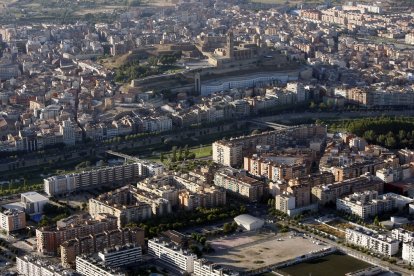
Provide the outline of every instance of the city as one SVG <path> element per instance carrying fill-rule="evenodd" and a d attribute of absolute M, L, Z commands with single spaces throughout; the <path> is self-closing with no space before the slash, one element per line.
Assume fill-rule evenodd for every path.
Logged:
<path fill-rule="evenodd" d="M 57 275 L 104 276 L 191 275 L 195 276 L 406 275 L 414 275 L 414 1 L 272 0 L 93 0 L 0 0 L 0 275 L 52 276 Z"/>

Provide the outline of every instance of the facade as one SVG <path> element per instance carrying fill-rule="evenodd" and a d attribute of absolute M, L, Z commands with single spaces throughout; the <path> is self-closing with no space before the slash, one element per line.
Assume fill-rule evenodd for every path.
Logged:
<path fill-rule="evenodd" d="M 83 254 L 92 254 L 98 252 L 105 252 L 105 249 L 110 248 L 118 248 L 128 244 L 129 245 L 141 248 L 145 248 L 144 231 L 138 228 L 123 228 L 125 229 L 120 229 L 105 231 L 101 233 L 91 235 L 79 238 L 76 238 L 66 241 L 60 245 L 60 251 L 61 263 L 63 267 L 71 267 L 75 264 L 76 256 Z"/>
<path fill-rule="evenodd" d="M 321 139 L 323 142 L 326 137 L 327 132 L 325 126 L 313 125 L 300 125 L 302 126 L 289 127 L 281 126 L 281 130 L 277 130 L 263 133 L 235 138 L 228 140 L 223 140 L 217 141 L 212 145 L 213 153 L 213 161 L 220 164 L 233 167 L 241 166 L 243 162 L 243 157 L 255 152 L 257 145 L 266 145 L 275 148 L 286 148 L 290 146 L 304 145 L 308 147 L 311 139 Z"/>
<path fill-rule="evenodd" d="M 214 184 L 227 190 L 234 193 L 238 194 L 243 197 L 247 198 L 250 202 L 256 202 L 260 200 L 263 196 L 264 184 L 262 181 L 257 180 L 242 173 L 236 170 L 227 169 L 216 173 L 214 177 Z"/>
<path fill-rule="evenodd" d="M 30 276 L 56 276 L 71 275 L 74 271 L 64 269 L 64 268 L 57 264 L 53 264 L 47 260 L 39 258 L 40 257 L 27 255 L 22 257 L 18 256 L 16 258 L 16 263 L 17 271 L 19 275 Z"/>
<path fill-rule="evenodd" d="M 414 244 L 411 240 L 411 242 L 404 242 L 402 246 L 402 259 L 406 262 L 410 264 L 414 264 Z"/>
<path fill-rule="evenodd" d="M 30 215 L 39 214 L 43 213 L 43 208 L 45 204 L 49 202 L 48 198 L 36 192 L 27 192 L 21 194 L 21 202 L 23 205 L 26 213 Z"/>
<path fill-rule="evenodd" d="M 406 230 L 402 228 L 396 228 L 391 231 L 392 237 L 393 238 L 403 243 L 410 243 L 414 242 L 414 232 Z"/>
<path fill-rule="evenodd" d="M 195 255 L 182 250 L 182 249 L 175 245 L 163 239 L 154 238 L 148 241 L 148 253 L 152 256 L 159 258 L 162 261 L 168 264 L 178 268 L 189 273 L 194 272 L 194 262 L 197 258 Z"/>
<path fill-rule="evenodd" d="M 103 185 L 109 186 L 122 184 L 126 184 L 137 181 L 141 177 L 162 173 L 163 169 L 159 168 L 158 164 L 154 164 L 146 161 L 138 162 L 116 166 L 100 168 L 95 170 L 81 172 L 58 176 L 54 176 L 44 179 L 44 190 L 49 196 L 61 195 L 84 189 L 89 189 Z"/>
<path fill-rule="evenodd" d="M 213 155 L 213 161 L 217 163 L 222 164 L 226 166 L 234 167 L 240 165 L 242 162 L 242 146 L 241 144 L 233 143 L 224 143 L 220 141 L 218 141 L 213 143 L 212 147 Z"/>
<path fill-rule="evenodd" d="M 127 245 L 121 247 L 119 246 L 112 248 L 107 248 L 102 251 L 98 253 L 98 256 L 106 266 L 113 267 L 120 267 L 140 262 L 142 261 L 142 251 L 141 247 L 127 244 Z"/>
<path fill-rule="evenodd" d="M 254 155 L 251 157 L 244 157 L 244 169 L 254 176 L 265 177 L 272 181 L 284 180 L 288 180 L 294 178 L 298 178 L 306 176 L 310 173 L 310 161 L 308 165 L 304 158 L 292 156 L 267 156 L 258 157 Z"/>
<path fill-rule="evenodd" d="M 73 218 L 69 223 L 59 226 L 59 221 L 56 227 L 44 227 L 36 229 L 37 252 L 46 255 L 56 255 L 61 244 L 66 241 L 72 239 L 100 233 L 110 230 L 115 230 L 117 227 L 116 218 L 109 215 L 103 214 L 95 220 L 80 215 L 71 217 Z"/>
<path fill-rule="evenodd" d="M 116 269 L 108 267 L 102 264 L 101 265 L 100 259 L 83 255 L 81 256 L 77 256 L 76 259 L 76 271 L 82 275 L 87 276 L 94 276 L 98 275 L 103 276 L 126 276 L 126 274 Z"/>
<path fill-rule="evenodd" d="M 239 275 L 238 273 L 229 271 L 220 266 L 210 262 L 205 259 L 198 259 L 194 261 L 194 271 L 193 275 L 196 276 L 235 276 Z"/>
<path fill-rule="evenodd" d="M 384 235 L 380 235 L 377 233 L 361 226 L 357 228 L 351 229 L 350 228 L 346 229 L 346 242 L 360 246 L 368 249 L 374 252 L 387 256 L 393 256 L 398 252 L 399 248 L 399 241 Z"/>
<path fill-rule="evenodd" d="M 378 191 L 366 191 L 359 193 L 355 193 L 346 197 L 341 199 L 337 199 L 336 204 L 337 210 L 352 214 L 364 219 L 370 218 L 382 213 L 391 211 L 396 207 L 395 201 L 392 197 L 382 196 L 378 196 Z"/>
<path fill-rule="evenodd" d="M 311 190 L 312 202 L 321 205 L 325 205 L 331 203 L 335 203 L 337 199 L 356 192 L 362 192 L 368 190 L 376 191 L 380 194 L 382 194 L 384 189 L 384 183 L 381 181 L 374 178 L 370 175 L 364 175 L 362 176 L 337 182 L 330 184 L 323 184 L 314 186 Z"/>
<path fill-rule="evenodd" d="M 0 228 L 8 232 L 9 233 L 18 230 L 26 228 L 26 213 L 20 210 L 11 209 L 9 210 L 5 210 L 2 212 L 0 212 Z"/>
<path fill-rule="evenodd" d="M 93 198 L 89 200 L 89 212 L 92 217 L 99 217 L 99 215 L 104 213 L 109 214 L 117 218 L 117 225 L 120 227 L 130 222 L 137 222 L 151 218 L 154 215 L 164 215 L 156 212 L 159 210 L 163 210 L 167 215 L 171 210 L 171 206 L 167 199 L 161 202 L 155 201 L 151 204 L 144 202 L 142 197 L 139 194 L 137 189 L 131 186 L 126 186 L 101 195 L 94 199 Z M 166 208 L 163 207 L 166 203 Z"/>

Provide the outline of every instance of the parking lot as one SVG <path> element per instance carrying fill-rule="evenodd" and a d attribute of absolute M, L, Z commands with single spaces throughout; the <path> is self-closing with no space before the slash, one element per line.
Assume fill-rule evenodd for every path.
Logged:
<path fill-rule="evenodd" d="M 314 251 L 320 250 L 329 246 L 323 243 L 307 238 L 300 236 L 295 236 L 291 233 L 278 234 L 270 233 L 241 233 L 210 241 L 210 243 L 215 250 L 215 253 L 204 256 L 212 262 L 240 271 L 243 271 L 255 269 L 275 264 L 301 256 Z"/>

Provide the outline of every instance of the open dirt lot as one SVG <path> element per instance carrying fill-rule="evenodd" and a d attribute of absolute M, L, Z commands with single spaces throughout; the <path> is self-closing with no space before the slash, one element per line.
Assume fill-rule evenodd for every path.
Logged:
<path fill-rule="evenodd" d="M 215 253 L 205 257 L 215 263 L 217 263 L 235 270 L 242 271 L 256 269 L 298 257 L 308 253 L 328 247 L 326 244 L 318 244 L 314 243 L 308 238 L 304 238 L 297 236 L 293 236 L 289 233 L 276 235 L 272 233 L 268 234 L 245 233 L 236 235 L 211 241 L 211 245 L 215 249 Z"/>

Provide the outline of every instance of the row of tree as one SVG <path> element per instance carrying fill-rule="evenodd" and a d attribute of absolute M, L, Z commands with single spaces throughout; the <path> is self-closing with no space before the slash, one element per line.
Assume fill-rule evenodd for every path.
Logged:
<path fill-rule="evenodd" d="M 180 210 L 163 217 L 157 217 L 139 224 L 139 227 L 145 230 L 145 235 L 150 238 L 157 236 L 160 233 L 167 230 L 178 230 L 186 227 L 195 226 L 236 217 L 238 215 L 245 213 L 246 209 L 244 205 L 233 205 L 214 208 L 198 208 L 193 211 L 188 211 Z M 132 223 L 126 226 L 132 226 L 137 224 Z"/>
<path fill-rule="evenodd" d="M 414 148 L 414 118 L 410 117 L 377 117 L 375 118 L 367 118 L 352 120 L 345 120 L 341 122 L 330 124 L 330 130 L 345 130 L 355 134 L 366 139 L 368 143 L 377 144 L 391 149 L 404 148 Z"/>

